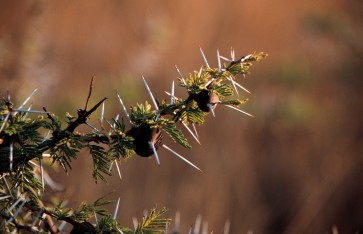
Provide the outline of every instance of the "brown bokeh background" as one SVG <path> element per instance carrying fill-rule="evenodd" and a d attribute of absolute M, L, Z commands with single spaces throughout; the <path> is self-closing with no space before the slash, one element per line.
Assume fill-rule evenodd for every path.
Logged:
<path fill-rule="evenodd" d="M 83 108 L 87 96 L 90 78 L 96 76 L 92 102 L 95 103 L 105 96 L 109 98 L 106 104 L 106 117 L 111 118 L 122 111 L 114 92 L 118 91 L 128 106 L 149 99 L 140 77 L 145 76 L 157 99 L 167 98 L 163 91 L 170 89 L 171 81 L 176 79 L 175 63 L 185 74 L 199 68 L 203 61 L 199 53 L 200 45 L 212 65 L 216 65 L 216 50 L 226 57 L 231 46 L 241 55 L 262 51 L 269 54 L 269 58 L 252 66 L 252 75 L 238 81 L 252 91 L 252 95 L 242 94 L 242 98 L 251 98 L 243 108 L 256 117 L 252 118 L 222 107 L 217 109 L 215 118 L 207 116 L 207 123 L 198 128 L 202 146 L 190 139 L 193 149 L 185 150 L 168 140 L 167 144 L 201 167 L 204 173 L 199 173 L 164 150 L 159 151 L 161 166 L 157 166 L 153 158 L 146 159 L 135 156 L 121 165 L 123 180 L 118 179 L 117 173 L 106 183 L 95 184 L 91 177 L 92 162 L 86 151 L 75 163 L 73 171 L 66 175 L 62 171 L 54 173 L 52 178 L 65 186 L 64 197 L 74 207 L 82 201 L 92 201 L 112 191 L 110 199 L 122 198 L 118 218 L 122 225 L 132 226 L 132 217 L 140 217 L 144 209 L 156 206 L 169 208 L 168 216 L 173 217 L 178 210 L 181 215 L 180 233 L 186 233 L 199 214 L 208 223 L 208 232 L 221 233 L 226 221 L 230 221 L 230 233 L 247 233 L 250 229 L 255 233 L 329 233 L 333 230 L 342 233 L 355 233 L 363 225 L 363 171 L 362 167 L 363 147 L 363 88 L 363 3 L 358 0 L 289 1 L 285 0 L 229 1 L 214 0 L 188 1 L 80 1 L 75 2 L 34 0 L 30 1 L 1 1 L 0 16 L 0 86 L 2 95 L 8 90 L 19 103 L 35 88 L 40 88 L 33 100 L 34 108 L 46 107 L 62 117 L 67 111 L 75 115 L 76 109 Z M 186 97 L 184 90 L 177 88 L 177 96 Z M 97 125 L 98 112 L 90 121 Z"/>

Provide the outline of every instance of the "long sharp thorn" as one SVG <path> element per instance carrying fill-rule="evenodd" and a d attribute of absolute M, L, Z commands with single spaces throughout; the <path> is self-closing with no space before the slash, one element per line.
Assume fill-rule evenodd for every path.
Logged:
<path fill-rule="evenodd" d="M 200 46 L 200 51 L 201 53 L 206 66 L 206 67 L 210 68 L 210 67 L 205 56 L 201 47 Z"/>
<path fill-rule="evenodd" d="M 117 93 L 118 98 L 125 114 L 127 119 L 131 126 L 132 125 L 133 127 L 133 124 L 128 113 L 126 108 L 119 94 Z"/>
<path fill-rule="evenodd" d="M 34 227 L 36 223 L 40 218 L 43 213 L 43 209 L 39 211 L 34 220 L 31 226 L 32 227 Z"/>
<path fill-rule="evenodd" d="M 254 116 L 237 108 L 233 106 L 227 105 L 223 105 L 225 106 L 240 112 L 251 117 L 255 117 Z"/>
<path fill-rule="evenodd" d="M 175 216 L 175 222 L 174 233 L 179 233 L 180 225 L 180 212 L 178 211 L 176 211 Z"/>
<path fill-rule="evenodd" d="M 218 65 L 218 69 L 220 73 L 222 71 L 221 62 L 219 51 L 218 49 L 217 51 L 217 55 Z"/>
<path fill-rule="evenodd" d="M 227 79 L 231 81 L 232 84 L 237 95 L 238 97 L 239 95 L 237 88 L 235 84 L 235 82 L 232 77 L 227 77 Z"/>
<path fill-rule="evenodd" d="M 145 86 L 148 92 L 153 103 L 156 110 L 159 110 L 158 106 L 152 93 L 144 77 L 142 76 Z"/>
<path fill-rule="evenodd" d="M 226 61 L 231 62 L 232 62 L 232 60 L 227 58 L 223 56 L 219 56 L 220 58 Z"/>
<path fill-rule="evenodd" d="M 39 158 L 39 163 L 41 175 L 41 179 L 43 194 L 45 189 L 44 182 L 44 172 L 43 167 L 42 160 L 43 159 Z"/>
<path fill-rule="evenodd" d="M 14 212 L 13 216 L 10 216 L 12 217 L 8 220 L 7 221 L 5 224 L 5 226 L 9 225 L 18 214 L 24 205 L 25 205 L 26 201 L 27 200 L 23 200 L 18 209 Z"/>
<path fill-rule="evenodd" d="M 1 127 L 0 128 L 0 133 L 1 133 L 3 129 L 5 126 L 5 125 L 9 118 L 10 114 L 10 112 L 8 112 L 5 118 Z"/>
<path fill-rule="evenodd" d="M 148 143 L 151 148 L 152 148 L 153 152 L 154 155 L 158 165 L 160 166 L 160 163 L 158 155 L 154 145 L 150 140 Z"/>
<path fill-rule="evenodd" d="M 118 198 L 114 213 L 113 218 L 115 221 L 116 219 L 119 207 L 120 202 L 120 198 Z"/>
<path fill-rule="evenodd" d="M 60 231 L 62 231 L 65 226 L 67 223 L 68 222 L 62 221 L 60 225 L 59 225 L 57 229 Z"/>
<path fill-rule="evenodd" d="M 116 166 L 117 170 L 120 180 L 122 180 L 122 177 L 120 169 L 117 161 L 116 160 L 114 161 Z"/>
<path fill-rule="evenodd" d="M 3 200 L 8 199 L 6 198 L 11 198 L 11 196 L 10 195 L 6 195 L 2 197 L 0 197 L 0 201 Z"/>
<path fill-rule="evenodd" d="M 110 167 L 109 166 L 109 171 L 108 172 L 110 173 L 112 169 L 113 165 L 115 161 L 112 161 Z"/>
<path fill-rule="evenodd" d="M 198 133 L 194 123 L 192 124 L 196 137 L 199 139 Z"/>
<path fill-rule="evenodd" d="M 202 230 L 202 234 L 207 234 L 208 232 L 208 222 L 203 222 Z"/>
<path fill-rule="evenodd" d="M 200 215 L 198 215 L 195 222 L 194 229 L 193 233 L 197 233 L 196 234 L 200 232 L 200 229 L 202 220 L 202 216 Z"/>
<path fill-rule="evenodd" d="M 88 122 L 86 122 L 86 125 L 91 128 L 97 132 L 100 132 L 100 130 L 99 130 Z"/>
<path fill-rule="evenodd" d="M 235 50 L 234 52 L 233 48 L 231 48 L 231 58 L 233 62 L 235 59 Z"/>
<path fill-rule="evenodd" d="M 203 69 L 203 68 L 202 66 L 199 70 L 198 75 L 199 76 L 201 76 Z"/>
<path fill-rule="evenodd" d="M 187 84 L 179 69 L 176 64 L 175 67 L 179 75 L 185 86 L 187 85 Z"/>
<path fill-rule="evenodd" d="M 162 146 L 169 151 L 182 160 L 191 166 L 198 170 L 202 172 L 202 170 L 200 169 L 188 160 L 179 154 L 177 153 L 173 150 L 164 144 Z"/>
<path fill-rule="evenodd" d="M 22 119 L 23 120 L 25 120 L 26 119 L 28 114 L 32 107 L 32 104 L 30 104 L 29 108 L 28 108 L 26 113 L 24 115 Z"/>
<path fill-rule="evenodd" d="M 134 233 L 136 233 L 136 230 L 138 226 L 138 223 L 137 218 L 133 217 L 132 220 L 135 231 Z"/>
<path fill-rule="evenodd" d="M 4 175 L 3 177 L 2 177 L 5 183 L 7 190 L 13 199 L 14 199 L 14 198 L 13 194 L 12 194 L 8 183 Z"/>
<path fill-rule="evenodd" d="M 202 145 L 201 144 L 198 138 L 191 130 L 184 122 L 183 124 L 184 126 L 193 137 L 198 143 L 198 144 Z"/>
<path fill-rule="evenodd" d="M 212 104 L 208 103 L 207 105 L 209 109 L 213 116 L 214 118 L 215 116 L 215 112 L 214 112 Z"/>
<path fill-rule="evenodd" d="M 30 99 L 35 93 L 37 90 L 37 89 L 33 90 L 32 92 L 26 99 L 19 107 L 18 109 L 24 108 L 23 107 Z"/>
<path fill-rule="evenodd" d="M 93 211 L 96 224 L 97 229 L 98 227 L 98 220 L 97 215 L 95 211 Z"/>
<path fill-rule="evenodd" d="M 250 94 L 252 94 L 252 93 L 241 85 L 235 81 L 233 81 L 235 85 L 236 85 L 245 91 Z M 232 79 L 232 78 L 231 77 L 231 79 Z"/>
<path fill-rule="evenodd" d="M 9 151 L 10 150 L 9 158 L 10 162 L 10 171 L 12 171 L 13 167 L 13 143 L 11 143 L 9 149 L 10 147 Z"/>
<path fill-rule="evenodd" d="M 230 226 L 230 221 L 228 220 L 225 222 L 223 234 L 229 234 Z"/>
<path fill-rule="evenodd" d="M 164 91 L 167 95 L 173 97 L 173 100 L 177 100 L 179 99 L 175 96 L 171 95 L 172 94 L 166 91 Z"/>
<path fill-rule="evenodd" d="M 205 85 L 205 88 L 209 88 L 207 87 L 213 82 L 215 78 L 211 78 Z"/>
<path fill-rule="evenodd" d="M 169 96 L 171 96 L 170 99 L 170 105 L 173 105 L 174 103 L 174 90 L 175 86 L 174 85 L 174 81 L 172 81 L 171 95 Z"/>
<path fill-rule="evenodd" d="M 101 125 L 103 123 L 104 117 L 105 102 L 103 102 L 102 105 L 101 113 L 100 117 Z"/>
<path fill-rule="evenodd" d="M 13 210 L 16 206 L 22 199 L 23 198 L 18 198 L 18 200 L 9 208 L 8 209 L 6 213 L 7 214 L 8 214 L 12 211 L 10 210 Z"/>
<path fill-rule="evenodd" d="M 20 112 L 31 113 L 42 114 L 46 114 L 48 113 L 43 111 L 29 110 L 24 110 L 19 108 L 17 109 L 12 109 L 15 111 Z"/>
<path fill-rule="evenodd" d="M 157 113 L 156 117 L 155 118 L 155 122 L 158 121 L 159 117 L 160 117 L 160 113 Z"/>

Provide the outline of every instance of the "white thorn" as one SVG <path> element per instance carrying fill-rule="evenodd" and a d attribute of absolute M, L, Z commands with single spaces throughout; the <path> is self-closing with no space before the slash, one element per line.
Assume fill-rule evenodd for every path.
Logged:
<path fill-rule="evenodd" d="M 6 198 L 11 198 L 11 196 L 10 195 L 6 195 L 2 197 L 0 197 L 0 201 L 3 200 L 8 199 Z"/>
<path fill-rule="evenodd" d="M 134 226 L 135 232 L 138 226 L 138 222 L 137 219 L 134 217 L 132 218 L 133 226 Z M 135 233 L 136 233 L 136 232 Z"/>
<path fill-rule="evenodd" d="M 230 226 L 230 221 L 228 220 L 225 222 L 223 234 L 229 234 Z"/>
<path fill-rule="evenodd" d="M 180 225 L 180 212 L 178 211 L 176 211 L 175 216 L 175 223 L 174 221 L 175 225 L 174 228 L 174 232 L 179 233 Z"/>
<path fill-rule="evenodd" d="M 39 163 L 41 175 L 41 179 L 43 194 L 45 189 L 44 180 L 44 172 L 43 167 L 42 160 L 43 159 L 39 158 Z"/>
<path fill-rule="evenodd" d="M 9 207 L 6 213 L 7 214 L 9 214 L 16 206 L 22 199 L 21 197 L 19 198 L 18 199 L 10 208 Z"/>
<path fill-rule="evenodd" d="M 194 229 L 193 233 L 199 234 L 202 220 L 202 216 L 200 215 L 198 215 L 195 222 Z"/>
<path fill-rule="evenodd" d="M 105 103 L 104 101 L 102 104 L 102 106 L 100 118 L 100 122 L 103 123 L 104 117 Z"/>
<path fill-rule="evenodd" d="M 200 169 L 188 160 L 179 154 L 177 153 L 173 150 L 164 144 L 162 146 L 166 149 L 168 150 L 176 156 L 178 157 L 185 162 L 189 164 L 189 165 L 202 172 L 202 170 Z"/>
<path fill-rule="evenodd" d="M 226 61 L 231 62 L 232 62 L 232 60 L 227 58 L 223 56 L 219 56 L 220 58 Z"/>
<path fill-rule="evenodd" d="M 113 161 L 115 162 L 117 170 L 120 180 L 122 180 L 122 177 L 121 173 L 117 160 Z"/>
<path fill-rule="evenodd" d="M 202 234 L 207 234 L 208 232 L 208 222 L 203 222 L 202 230 Z"/>
<path fill-rule="evenodd" d="M 101 131 L 99 130 L 88 122 L 86 122 L 86 125 L 92 129 L 99 133 Z"/>
<path fill-rule="evenodd" d="M 44 208 L 40 210 L 34 220 L 31 226 L 32 227 L 34 227 L 37 221 L 39 220 L 43 213 L 43 210 Z"/>
<path fill-rule="evenodd" d="M 174 103 L 174 90 L 175 86 L 174 85 L 174 81 L 172 81 L 172 85 L 170 99 L 170 105 L 173 105 Z"/>
<path fill-rule="evenodd" d="M 97 215 L 95 211 L 93 211 L 96 224 L 96 228 L 98 228 L 98 220 Z"/>
<path fill-rule="evenodd" d="M 192 125 L 196 136 L 198 139 L 199 141 L 199 138 L 197 130 L 194 123 Z"/>
<path fill-rule="evenodd" d="M 44 154 L 43 152 L 42 157 L 51 157 L 51 154 L 45 153 Z"/>
<path fill-rule="evenodd" d="M 234 81 L 232 77 L 228 78 L 231 80 L 233 80 L 233 83 L 242 89 L 246 92 L 250 94 L 252 94 L 252 93 L 241 85 L 235 81 Z"/>
<path fill-rule="evenodd" d="M 24 205 L 25 205 L 26 201 L 27 200 L 23 200 L 20 206 L 19 207 L 14 213 L 8 221 L 7 219 L 7 223 L 6 221 L 5 226 L 9 225 L 12 221 L 18 214 Z"/>
<path fill-rule="evenodd" d="M 200 51 L 201 53 L 206 66 L 206 67 L 210 68 L 210 67 L 205 56 L 201 47 L 200 46 Z"/>
<path fill-rule="evenodd" d="M 155 118 L 155 122 L 158 121 L 159 117 L 160 117 L 160 113 L 158 113 Z"/>
<path fill-rule="evenodd" d="M 177 71 L 185 86 L 187 86 L 187 84 L 179 69 L 176 64 L 175 67 Z"/>
<path fill-rule="evenodd" d="M 20 112 L 31 113 L 42 114 L 46 114 L 48 113 L 43 111 L 29 110 L 24 110 L 19 108 L 17 109 L 12 109 L 15 111 Z"/>
<path fill-rule="evenodd" d="M 117 202 L 114 213 L 113 218 L 115 221 L 116 219 L 119 207 L 120 201 L 120 196 L 117 201 Z"/>
<path fill-rule="evenodd" d="M 214 118 L 215 116 L 215 115 L 212 104 L 208 103 L 207 105 L 209 109 L 213 116 Z"/>
<path fill-rule="evenodd" d="M 232 84 L 237 95 L 238 97 L 239 95 L 237 88 L 235 84 L 235 82 L 232 77 L 227 77 L 227 79 L 231 81 Z"/>
<path fill-rule="evenodd" d="M 7 122 L 10 115 L 10 112 L 8 112 L 6 116 L 0 129 L 0 134 L 5 126 L 6 122 Z"/>
<path fill-rule="evenodd" d="M 152 93 L 144 77 L 142 75 L 143 80 L 148 92 L 153 103 L 156 110 L 159 110 L 158 106 Z"/>
<path fill-rule="evenodd" d="M 32 107 L 32 104 L 30 104 L 29 108 L 28 108 L 26 113 L 24 115 L 22 119 L 23 120 L 25 120 L 28 114 Z"/>
<path fill-rule="evenodd" d="M 49 129 L 46 135 L 45 135 L 42 141 L 42 143 L 48 139 L 49 139 L 50 131 Z"/>
<path fill-rule="evenodd" d="M 35 93 L 37 90 L 38 89 L 33 90 L 32 92 L 26 99 L 18 108 L 19 109 L 23 108 L 23 107 L 30 99 Z"/>
<path fill-rule="evenodd" d="M 192 234 L 192 227 L 191 227 L 188 232 L 188 234 Z"/>
<path fill-rule="evenodd" d="M 7 189 L 11 197 L 14 199 L 14 198 L 13 194 L 12 194 L 8 183 L 4 175 L 3 177 L 2 177 L 5 183 Z"/>
<path fill-rule="evenodd" d="M 215 78 L 212 77 L 205 85 L 204 88 L 207 88 L 209 84 L 211 84 L 214 80 Z"/>
<path fill-rule="evenodd" d="M 201 67 L 198 73 L 198 76 L 201 76 L 203 69 L 203 67 Z"/>
<path fill-rule="evenodd" d="M 57 229 L 60 231 L 62 231 L 62 230 L 65 226 L 67 223 L 68 222 L 62 221 L 60 225 L 59 225 Z"/>
<path fill-rule="evenodd" d="M 189 132 L 197 142 L 201 145 L 201 144 L 198 138 L 190 129 L 184 122 L 183 124 L 184 126 Z"/>
<path fill-rule="evenodd" d="M 172 97 L 174 101 L 175 100 L 179 100 L 179 98 L 166 91 L 164 91 L 167 95 Z"/>
<path fill-rule="evenodd" d="M 253 55 L 251 54 L 248 55 L 243 58 L 242 58 L 240 62 L 243 62 L 248 59 Z"/>
<path fill-rule="evenodd" d="M 231 47 L 231 58 L 233 62 L 235 59 L 235 52 Z"/>
<path fill-rule="evenodd" d="M 10 163 L 10 171 L 12 171 L 13 167 L 13 143 L 11 143 L 9 149 L 10 147 L 10 153 L 9 157 Z"/>
<path fill-rule="evenodd" d="M 118 98 L 125 114 L 127 119 L 131 126 L 132 125 L 133 127 L 133 124 L 128 113 L 126 108 L 119 94 L 117 93 Z"/>
<path fill-rule="evenodd" d="M 229 105 L 223 105 L 225 106 L 240 112 L 251 117 L 255 117 L 254 116 L 237 108 L 233 106 Z"/>
<path fill-rule="evenodd" d="M 113 163 L 117 160 L 113 160 L 115 161 L 112 161 L 110 165 L 108 173 L 109 172 L 110 173 L 112 169 L 113 165 Z"/>
<path fill-rule="evenodd" d="M 160 163 L 158 155 L 154 145 L 150 140 L 148 143 L 151 148 L 152 148 L 153 152 L 154 155 L 158 165 L 160 166 Z"/>
<path fill-rule="evenodd" d="M 222 70 L 220 56 L 219 51 L 217 48 L 217 53 L 218 67 L 219 72 L 223 71 Z"/>

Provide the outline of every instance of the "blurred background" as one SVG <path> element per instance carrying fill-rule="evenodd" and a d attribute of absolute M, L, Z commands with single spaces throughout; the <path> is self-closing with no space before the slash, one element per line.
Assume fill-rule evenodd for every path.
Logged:
<path fill-rule="evenodd" d="M 164 91 L 170 89 L 171 83 L 177 76 L 174 65 L 178 65 L 184 75 L 198 69 L 203 63 L 198 46 L 203 48 L 210 64 L 216 65 L 216 49 L 227 58 L 232 46 L 238 56 L 261 51 L 269 54 L 268 58 L 252 66 L 252 74 L 238 81 L 253 93 L 240 95 L 251 100 L 242 108 L 256 117 L 251 118 L 223 107 L 216 108 L 216 119 L 208 115 L 206 124 L 198 128 L 202 146 L 198 145 L 185 131 L 194 149 L 186 151 L 167 139 L 166 144 L 188 158 L 202 169 L 203 173 L 196 171 L 164 150 L 159 150 L 161 166 L 157 166 L 154 158 L 146 159 L 135 156 L 121 165 L 122 181 L 118 178 L 116 170 L 107 183 L 95 183 L 91 177 L 92 162 L 86 151 L 75 163 L 73 171 L 67 175 L 60 170 L 53 173 L 53 179 L 66 187 L 61 196 L 68 200 L 71 206 L 77 207 L 81 201 L 92 201 L 110 192 L 109 199 L 121 199 L 118 219 L 122 225 L 132 226 L 132 217 L 141 217 L 144 210 L 156 206 L 169 208 L 167 215 L 172 218 L 178 210 L 181 216 L 179 231 L 185 234 L 194 223 L 197 216 L 201 216 L 210 233 L 222 233 L 226 223 L 230 223 L 230 233 L 338 233 L 358 233 L 363 226 L 363 60 L 363 1 L 356 0 L 289 1 L 285 0 L 227 1 L 218 0 L 182 1 L 116 1 L 77 1 L 71 3 L 60 1 L 29 0 L 25 1 L 1 1 L 0 16 L 0 89 L 2 96 L 9 89 L 14 101 L 21 102 L 34 88 L 40 88 L 33 100 L 35 110 L 45 106 L 48 110 L 64 117 L 66 110 L 75 116 L 77 109 L 84 107 L 91 77 L 96 75 L 91 104 L 107 96 L 106 117 L 110 119 L 122 111 L 115 94 L 119 92 L 127 106 L 150 99 L 140 77 L 145 76 L 156 98 L 160 100 L 167 97 Z M 185 98 L 187 93 L 178 88 L 175 95 Z M 98 113 L 90 121 L 97 125 Z"/>

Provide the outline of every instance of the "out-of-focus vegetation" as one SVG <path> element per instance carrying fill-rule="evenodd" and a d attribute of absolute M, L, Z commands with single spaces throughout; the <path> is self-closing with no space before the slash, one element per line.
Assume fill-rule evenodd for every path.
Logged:
<path fill-rule="evenodd" d="M 198 129 L 202 146 L 194 144 L 191 152 L 178 149 L 183 155 L 192 154 L 194 161 L 205 172 L 200 175 L 181 163 L 162 155 L 163 166 L 157 167 L 154 162 L 140 158 L 134 158 L 121 166 L 123 182 L 116 177 L 107 184 L 95 184 L 90 176 L 92 169 L 91 159 L 86 156 L 67 177 L 62 172 L 54 173 L 54 179 L 66 186 L 65 197 L 72 197 L 71 204 L 77 206 L 80 201 L 91 201 L 105 194 L 105 191 L 115 190 L 114 197 L 121 197 L 119 218 L 121 223 L 131 226 L 130 218 L 155 205 L 169 207 L 171 216 L 178 210 L 181 214 L 181 232 L 186 232 L 199 213 L 215 233 L 221 231 L 227 219 L 231 223 L 231 233 L 245 233 L 249 230 L 264 233 L 323 233 L 331 231 L 333 227 L 341 233 L 352 233 L 360 229 L 363 223 L 362 202 L 362 176 L 363 135 L 362 116 L 363 32 L 362 5 L 361 1 L 305 1 L 293 3 L 285 1 L 212 1 L 153 2 L 141 0 L 136 2 L 108 1 L 101 4 L 96 1 L 78 2 L 72 5 L 59 2 L 29 1 L 25 4 L 15 1 L 3 2 L 0 11 L 0 81 L 1 92 L 9 91 L 18 95 L 14 98 L 21 100 L 36 87 L 42 93 L 34 101 L 34 105 L 45 106 L 60 115 L 73 107 L 83 106 L 90 76 L 96 75 L 94 95 L 112 97 L 117 89 L 129 106 L 148 97 L 142 86 L 141 73 L 150 80 L 155 96 L 161 99 L 177 74 L 173 68 L 175 63 L 183 71 L 197 70 L 202 60 L 196 50 L 201 46 L 212 64 L 217 47 L 224 56 L 232 46 L 237 51 L 264 51 L 270 54 L 268 62 L 261 64 L 243 84 L 253 93 L 246 107 L 256 117 L 250 120 L 228 109 L 218 108 L 215 119 L 209 116 L 208 124 Z M 110 117 L 122 112 L 119 105 L 105 109 Z M 176 90 L 178 96 L 184 95 L 181 90 Z"/>

